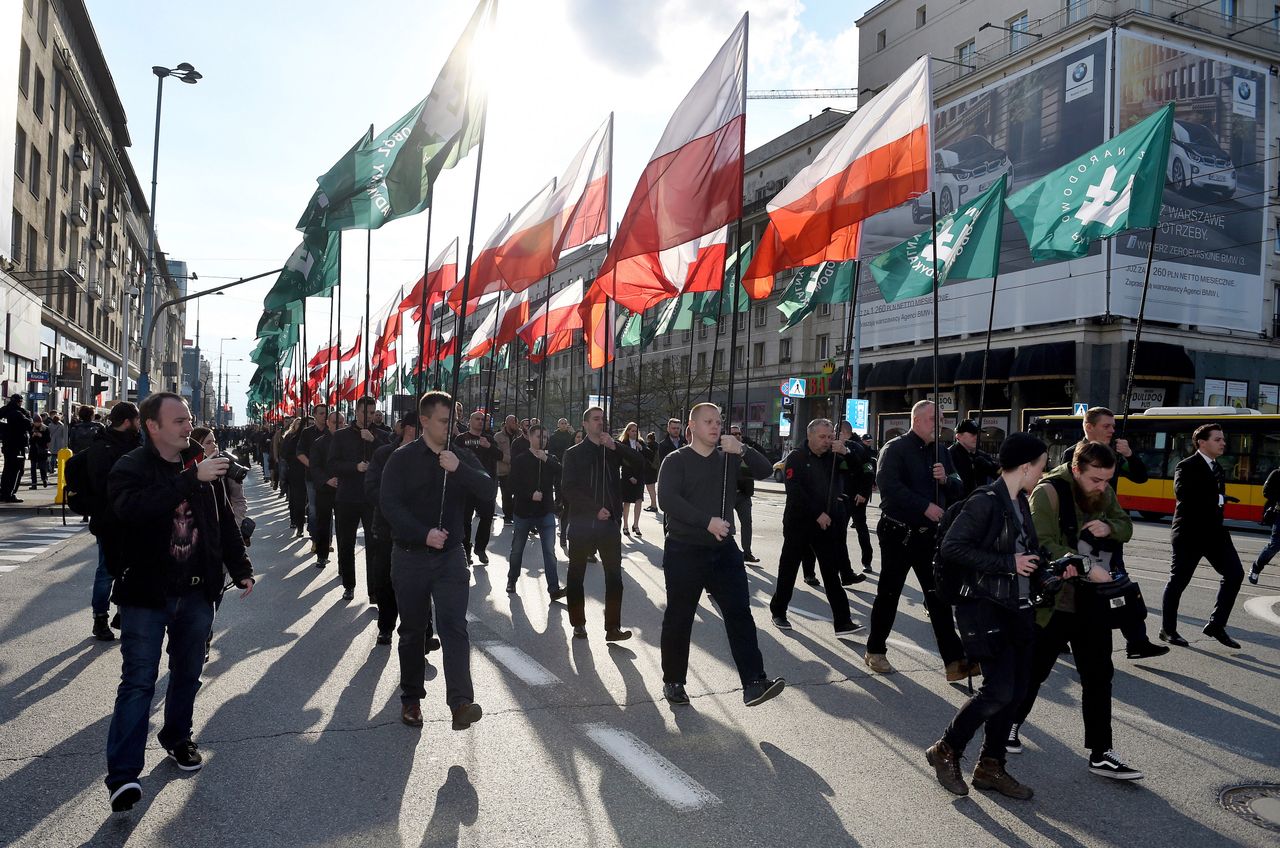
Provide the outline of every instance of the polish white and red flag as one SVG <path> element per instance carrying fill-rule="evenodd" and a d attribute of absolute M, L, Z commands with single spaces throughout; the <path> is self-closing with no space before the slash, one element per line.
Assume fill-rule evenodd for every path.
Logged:
<path fill-rule="evenodd" d="M 662 265 L 657 253 L 695 242 L 741 216 L 744 154 L 747 30 L 746 15 L 675 111 L 638 182 L 607 255 L 580 308 L 588 341 L 589 366 L 599 368 L 612 358 L 612 320 L 604 302 L 609 299 L 635 313 L 679 291 L 679 286 L 655 270 Z"/>
<path fill-rule="evenodd" d="M 932 106 L 928 56 L 923 56 L 895 81 L 852 115 L 809 166 L 801 170 L 767 205 L 770 222 L 744 281 L 752 298 L 768 296 L 773 274 L 788 268 L 801 267 L 817 261 L 856 258 L 831 249 L 840 242 L 857 249 L 857 224 L 870 216 L 892 208 L 929 190 L 933 156 L 931 132 Z"/>
<path fill-rule="evenodd" d="M 361 348 L 361 334 L 358 333 L 351 348 L 339 357 L 337 361 L 345 363 L 349 361 L 358 355 L 359 355 Z"/>
<path fill-rule="evenodd" d="M 462 280 L 447 293 L 446 301 L 450 309 L 457 313 L 462 314 L 464 283 L 466 288 L 466 316 L 473 314 L 482 297 L 507 289 L 496 263 L 497 253 L 505 242 L 514 219 L 508 213 L 470 265 L 470 278 Z M 554 182 L 550 182 L 525 207 L 538 202 L 553 191 Z"/>
<path fill-rule="evenodd" d="M 593 134 L 579 151 L 563 175 L 554 183 L 551 193 L 541 193 L 514 218 L 503 243 L 495 253 L 495 264 L 508 289 L 519 293 L 554 271 L 562 252 L 581 245 L 606 234 L 607 224 L 610 155 L 612 147 L 612 115 Z"/>
<path fill-rule="evenodd" d="M 458 283 L 458 240 L 456 236 L 429 266 L 426 275 L 418 280 L 410 292 L 401 301 L 397 308 L 400 313 L 413 309 L 411 317 L 415 322 L 421 322 L 425 287 L 426 303 L 428 310 L 435 303 L 442 301 Z"/>
<path fill-rule="evenodd" d="M 582 320 L 578 308 L 583 298 L 585 283 L 583 278 L 579 278 L 551 296 L 534 314 L 531 319 L 517 330 L 517 334 L 531 351 L 530 360 L 537 363 L 547 356 L 565 349 L 571 345 L 575 331 L 582 328 Z"/>
<path fill-rule="evenodd" d="M 461 351 L 462 360 L 474 359 L 486 354 L 493 349 L 493 341 L 497 329 L 500 309 L 500 292 L 484 296 L 474 304 L 475 311 L 482 311 L 482 316 L 463 345 Z"/>

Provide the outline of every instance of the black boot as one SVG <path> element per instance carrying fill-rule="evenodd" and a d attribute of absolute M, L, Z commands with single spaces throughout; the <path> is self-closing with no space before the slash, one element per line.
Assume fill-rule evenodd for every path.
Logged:
<path fill-rule="evenodd" d="M 93 626 L 92 635 L 97 639 L 101 641 L 112 641 L 116 638 L 108 624 L 108 616 L 105 614 L 93 616 Z"/>

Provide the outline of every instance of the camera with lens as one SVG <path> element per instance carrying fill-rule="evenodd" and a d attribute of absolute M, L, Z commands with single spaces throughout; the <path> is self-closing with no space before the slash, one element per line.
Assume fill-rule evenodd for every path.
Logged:
<path fill-rule="evenodd" d="M 1046 551 L 1042 549 L 1039 554 L 1041 561 L 1049 561 L 1040 570 L 1040 582 L 1037 590 L 1032 600 L 1034 606 L 1043 607 L 1050 606 L 1066 579 L 1064 575 L 1066 569 L 1070 566 L 1075 566 L 1080 575 L 1087 573 L 1088 565 L 1085 557 L 1079 554 L 1068 554 L 1051 561 Z"/>
<path fill-rule="evenodd" d="M 238 462 L 236 457 L 228 451 L 220 451 L 214 458 L 226 459 L 229 463 L 225 476 L 229 479 L 238 484 L 243 484 L 249 472 L 248 468 Z"/>

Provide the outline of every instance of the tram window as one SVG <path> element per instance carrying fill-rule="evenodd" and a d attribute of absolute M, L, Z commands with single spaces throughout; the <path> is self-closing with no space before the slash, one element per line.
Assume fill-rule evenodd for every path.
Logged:
<path fill-rule="evenodd" d="M 1280 467 L 1280 435 L 1274 434 L 1263 434 L 1254 437 L 1255 455 L 1255 460 L 1250 477 L 1250 482 L 1257 484 L 1265 483 L 1266 477 L 1274 470 Z"/>
<path fill-rule="evenodd" d="M 1227 448 L 1219 461 L 1223 468 L 1228 482 L 1242 483 L 1250 481 L 1252 466 L 1250 444 L 1250 436 L 1243 434 L 1227 434 Z"/>

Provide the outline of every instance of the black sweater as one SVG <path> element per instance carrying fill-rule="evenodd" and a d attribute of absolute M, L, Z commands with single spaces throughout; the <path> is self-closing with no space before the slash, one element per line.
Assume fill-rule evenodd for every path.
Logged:
<path fill-rule="evenodd" d="M 511 491 L 515 516 L 522 518 L 541 518 L 554 510 L 556 496 L 560 489 L 561 463 L 549 452 L 546 461 L 540 461 L 529 449 L 514 456 L 508 481 Z M 532 501 L 533 491 L 542 491 L 541 501 Z"/>
<path fill-rule="evenodd" d="M 658 499 L 665 518 L 665 535 L 668 540 L 709 547 L 716 547 L 730 542 L 734 532 L 734 504 L 738 467 L 744 462 L 754 479 L 764 479 L 772 473 L 772 463 L 756 450 L 744 444 L 742 457 L 731 456 L 717 449 L 705 457 L 688 444 L 669 454 L 659 470 Z M 730 531 L 724 540 L 717 540 L 707 527 L 713 517 L 721 517 L 730 523 Z"/>
<path fill-rule="evenodd" d="M 374 441 L 367 441 L 362 438 L 360 428 L 352 426 L 338 431 L 331 436 L 327 446 L 328 452 L 326 467 L 330 475 L 338 477 L 337 503 L 366 503 L 364 487 L 365 472 L 357 471 L 358 463 L 371 461 L 374 452 L 387 441 L 382 431 L 370 428 Z"/>
<path fill-rule="evenodd" d="M 608 522 L 617 530 L 622 519 L 621 480 L 625 469 L 626 476 L 640 477 L 643 473 L 643 457 L 624 443 L 615 440 L 616 450 L 610 450 L 587 439 L 567 449 L 562 464 L 561 493 L 565 503 L 571 530 L 575 528 L 584 530 L 598 526 L 597 514 L 602 507 L 611 513 Z"/>
<path fill-rule="evenodd" d="M 396 449 L 387 460 L 383 472 L 378 506 L 391 528 L 394 542 L 410 548 L 424 549 L 430 529 L 441 527 L 449 534 L 443 550 L 451 550 L 463 544 L 465 495 L 493 501 L 497 488 L 496 479 L 485 472 L 476 456 L 466 449 L 452 448 L 460 462 L 457 471 L 447 476 L 439 464 L 439 455 L 420 438 Z M 442 493 L 444 507 L 442 520 Z"/>

